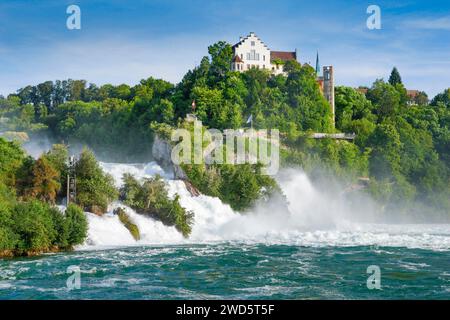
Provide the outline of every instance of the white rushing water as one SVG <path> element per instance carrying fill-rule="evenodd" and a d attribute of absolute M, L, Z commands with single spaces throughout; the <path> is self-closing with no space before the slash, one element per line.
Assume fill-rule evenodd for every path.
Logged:
<path fill-rule="evenodd" d="M 243 241 L 250 243 L 283 244 L 305 246 L 354 246 L 363 245 L 388 246 L 442 250 L 450 250 L 450 225 L 405 225 L 362 223 L 352 222 L 353 216 L 348 210 L 342 197 L 325 194 L 313 186 L 307 175 L 300 171 L 290 171 L 281 176 L 279 182 L 289 203 L 290 216 L 273 209 L 256 208 L 251 213 L 244 215 L 234 212 L 229 205 L 222 203 L 219 199 L 203 195 L 196 197 L 190 195 L 183 181 L 171 180 L 172 173 L 163 171 L 155 162 L 145 164 L 119 164 L 101 163 L 103 169 L 114 177 L 116 185 L 120 188 L 123 173 L 130 173 L 139 178 L 149 177 L 159 173 L 169 184 L 169 196 L 179 194 L 181 206 L 195 213 L 195 221 L 190 239 L 184 239 L 174 227 L 167 227 L 160 222 L 138 214 L 118 201 L 114 203 L 107 214 L 101 217 L 88 213 L 89 229 L 88 239 L 85 244 L 79 248 L 84 250 L 123 246 L 133 246 L 162 244 L 206 243 L 225 241 Z M 141 240 L 135 241 L 128 231 L 112 213 L 113 209 L 119 206 L 125 208 L 131 219 L 140 228 Z M 354 214 L 365 215 L 366 207 Z"/>

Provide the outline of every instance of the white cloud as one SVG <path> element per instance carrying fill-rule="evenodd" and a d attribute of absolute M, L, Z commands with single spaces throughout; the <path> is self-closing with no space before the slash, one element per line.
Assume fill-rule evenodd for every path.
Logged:
<path fill-rule="evenodd" d="M 188 70 L 199 64 L 202 57 L 207 54 L 207 46 L 216 41 L 218 36 L 197 36 L 179 35 L 156 40 L 151 39 L 110 36 L 101 38 L 80 40 L 60 40 L 52 46 L 36 48 L 2 48 L 7 51 L 2 57 L 4 68 L 0 74 L 0 93 L 5 95 L 29 84 L 37 84 L 46 80 L 67 79 L 84 79 L 99 85 L 107 83 L 117 84 L 124 83 L 135 85 L 142 79 L 151 76 L 177 83 Z M 342 43 L 320 50 L 321 63 L 335 65 L 336 84 L 352 86 L 371 85 L 375 79 L 388 77 L 393 66 L 397 66 L 408 88 L 424 90 L 431 96 L 443 91 L 450 84 L 449 63 L 444 52 L 418 52 L 410 48 L 410 42 L 403 46 L 393 42 L 377 41 L 364 47 L 356 45 Z M 314 62 L 316 47 L 307 42 L 302 36 L 299 45 L 302 62 Z M 237 39 L 238 34 L 224 37 L 230 41 Z M 280 46 L 280 49 L 289 48 L 290 41 L 286 41 L 287 45 Z"/>
<path fill-rule="evenodd" d="M 403 25 L 408 28 L 420 29 L 427 30 L 449 30 L 450 32 L 450 17 L 442 17 L 440 18 L 420 18 L 408 20 L 404 21 Z"/>
<path fill-rule="evenodd" d="M 8 55 L 8 64 L 13 66 L 14 72 L 1 72 L 0 77 L 0 92 L 6 95 L 28 84 L 36 84 L 47 80 L 66 79 L 83 79 L 100 85 L 107 83 L 117 84 L 126 83 L 132 85 L 137 83 L 142 79 L 151 76 L 164 79 L 173 82 L 178 82 L 186 72 L 200 62 L 201 58 L 207 54 L 207 46 L 211 43 L 211 39 L 179 37 L 168 38 L 161 40 L 151 40 L 145 39 L 133 40 L 116 37 L 112 38 L 69 41 L 60 41 L 54 46 L 43 49 L 26 51 Z"/>
<path fill-rule="evenodd" d="M 448 88 L 450 83 L 450 75 L 448 71 L 450 67 L 450 61 L 439 60 L 439 56 L 431 56 L 414 53 L 407 54 L 404 50 L 390 50 L 385 47 L 374 50 L 357 48 L 351 48 L 346 46 L 337 51 L 333 51 L 333 56 L 328 57 L 326 60 L 334 61 L 335 76 L 336 84 L 356 87 L 362 85 L 370 86 L 376 79 L 382 78 L 387 80 L 393 67 L 396 66 L 399 70 L 405 85 L 408 89 L 415 89 L 424 91 L 431 97 L 432 97 Z"/>

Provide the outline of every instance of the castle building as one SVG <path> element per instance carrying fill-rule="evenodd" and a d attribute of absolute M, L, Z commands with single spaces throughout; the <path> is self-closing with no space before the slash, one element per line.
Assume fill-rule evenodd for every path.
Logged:
<path fill-rule="evenodd" d="M 297 50 L 293 51 L 272 51 L 253 31 L 247 37 L 240 37 L 239 42 L 232 47 L 233 51 L 233 58 L 231 66 L 232 71 L 244 72 L 253 68 L 270 70 L 273 74 L 277 75 L 282 74 L 286 75 L 283 69 L 283 65 L 287 61 L 293 60 L 297 61 Z M 320 74 L 319 56 L 317 52 L 316 67 L 317 81 L 322 93 L 330 105 L 334 122 L 335 114 L 334 79 L 333 66 L 324 66 L 322 77 Z"/>
<path fill-rule="evenodd" d="M 290 52 L 286 51 L 271 51 L 265 43 L 252 31 L 247 37 L 241 37 L 239 42 L 233 46 L 233 59 L 231 69 L 235 71 L 243 72 L 252 69 L 250 68 L 267 69 L 275 74 L 283 74 L 283 64 L 289 60 L 297 60 L 297 51 Z"/>

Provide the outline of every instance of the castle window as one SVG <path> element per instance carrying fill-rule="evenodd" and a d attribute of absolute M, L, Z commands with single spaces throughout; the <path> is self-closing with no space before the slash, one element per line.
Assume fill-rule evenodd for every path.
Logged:
<path fill-rule="evenodd" d="M 259 61 L 260 60 L 260 56 L 259 53 L 256 53 L 256 50 L 251 50 L 251 52 L 249 53 L 247 53 L 247 58 L 248 60 L 252 60 Z"/>
<path fill-rule="evenodd" d="M 255 41 L 251 41 L 251 46 L 255 46 Z"/>
<path fill-rule="evenodd" d="M 241 59 L 243 59 L 243 54 L 241 52 Z"/>
<path fill-rule="evenodd" d="M 263 55 L 263 61 L 265 61 L 265 55 Z"/>

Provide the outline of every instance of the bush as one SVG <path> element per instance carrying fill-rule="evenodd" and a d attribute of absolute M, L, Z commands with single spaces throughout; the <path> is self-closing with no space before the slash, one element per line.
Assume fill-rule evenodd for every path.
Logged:
<path fill-rule="evenodd" d="M 13 222 L 11 212 L 9 207 L 4 203 L 0 203 L 0 257 L 1 255 L 1 251 L 9 251 L 14 250 L 18 240 L 18 235 L 14 231 L 12 227 Z"/>
<path fill-rule="evenodd" d="M 55 203 L 57 194 L 61 188 L 61 185 L 59 181 L 60 177 L 60 174 L 51 164 L 45 157 L 42 157 L 33 164 L 32 171 L 31 186 L 27 191 L 27 195 L 33 198 L 53 204 Z"/>
<path fill-rule="evenodd" d="M 158 174 L 153 178 L 144 179 L 142 184 L 129 174 L 125 174 L 123 178 L 124 184 L 120 191 L 121 199 L 123 201 L 139 213 L 148 215 L 156 219 L 169 226 L 173 226 L 187 238 L 191 232 L 193 221 L 193 213 L 184 209 L 180 204 L 178 194 L 172 201 L 168 195 L 165 183 Z"/>
<path fill-rule="evenodd" d="M 20 254 L 50 251 L 56 239 L 56 233 L 49 206 L 39 201 L 30 201 L 32 202 L 20 203 L 14 209 L 12 217 L 13 223 L 13 231 L 19 236 L 19 240 L 16 249 Z"/>
<path fill-rule="evenodd" d="M 0 196 L 0 256 L 9 252 L 15 255 L 33 255 L 33 254 L 59 250 L 66 250 L 71 249 L 73 245 L 81 244 L 86 237 L 88 224 L 85 216 L 82 210 L 78 207 L 72 204 L 67 209 L 65 215 L 60 212 L 57 208 L 51 207 L 46 203 L 35 200 L 28 202 L 19 203 L 12 206 L 1 201 Z"/>
<path fill-rule="evenodd" d="M 76 203 L 86 211 L 91 211 L 98 214 L 103 214 L 107 209 L 109 203 L 116 199 L 119 194 L 114 186 L 113 177 L 103 172 L 91 150 L 83 149 L 79 159 L 76 164 L 75 167 L 77 186 L 77 192 Z"/>
<path fill-rule="evenodd" d="M 81 208 L 73 204 L 69 204 L 66 210 L 65 215 L 66 222 L 67 226 L 67 231 L 68 235 L 67 240 L 70 246 L 81 244 L 83 243 L 87 235 L 88 227 L 88 223 L 85 214 Z"/>
<path fill-rule="evenodd" d="M 16 181 L 16 176 L 17 172 L 21 167 L 25 159 L 25 153 L 16 142 L 9 142 L 4 139 L 0 137 L 0 181 L 4 183 L 7 186 L 11 187 L 15 187 Z"/>
<path fill-rule="evenodd" d="M 69 156 L 67 146 L 62 144 L 57 144 L 53 145 L 51 150 L 49 151 L 44 155 L 43 156 L 56 170 L 60 172 L 61 176 L 63 176 L 68 173 L 67 172 L 67 161 Z"/>
<path fill-rule="evenodd" d="M 62 212 L 57 208 L 54 207 L 49 209 L 50 214 L 53 222 L 53 227 L 55 231 L 55 235 L 54 244 L 56 246 L 60 249 L 70 249 L 71 245 L 70 245 L 68 240 L 69 232 L 67 220 Z"/>
<path fill-rule="evenodd" d="M 130 233 L 136 241 L 140 240 L 140 232 L 138 226 L 132 222 L 130 218 L 122 208 L 117 208 L 114 212 L 114 214 L 118 215 L 120 222 L 128 229 Z"/>
<path fill-rule="evenodd" d="M 67 183 L 68 163 L 69 154 L 67 146 L 62 144 L 56 144 L 51 147 L 53 148 L 41 157 L 45 158 L 50 164 L 59 174 L 59 181 L 62 188 L 61 188 L 58 196 L 62 198 L 66 196 L 65 192 L 67 191 L 65 187 Z"/>
<path fill-rule="evenodd" d="M 277 193 L 281 193 L 281 190 L 273 178 L 261 174 L 261 165 L 251 165 L 247 164 L 241 165 L 215 165 L 207 166 L 202 164 L 200 165 L 183 165 L 184 170 L 192 184 L 202 193 L 211 196 L 220 198 L 224 202 L 230 205 L 234 210 L 241 211 L 245 211 L 255 204 L 257 200 L 264 197 L 267 198 Z"/>
<path fill-rule="evenodd" d="M 0 257 L 3 255 L 2 252 L 6 252 L 10 253 L 15 247 L 17 243 L 18 239 L 18 237 L 9 226 L 0 225 Z"/>

